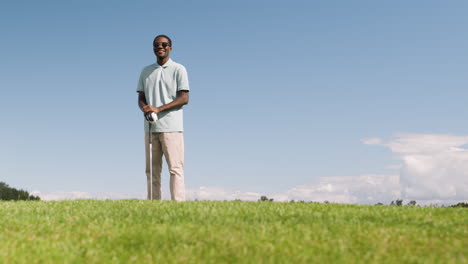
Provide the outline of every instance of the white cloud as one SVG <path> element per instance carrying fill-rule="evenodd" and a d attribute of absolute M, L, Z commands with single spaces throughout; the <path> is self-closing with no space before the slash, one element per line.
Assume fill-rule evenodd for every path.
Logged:
<path fill-rule="evenodd" d="M 44 201 L 59 200 L 66 200 L 89 199 L 98 199 L 103 200 L 110 199 L 114 200 L 119 199 L 142 199 L 146 196 L 141 193 L 126 193 L 128 194 L 120 193 L 105 192 L 101 193 L 92 193 L 75 191 L 69 192 L 63 191 L 47 192 L 43 192 L 36 190 L 30 193 L 31 195 L 38 196 Z"/>
<path fill-rule="evenodd" d="M 378 138 L 366 138 L 361 141 L 365 144 L 374 145 L 378 145 L 382 144 L 382 140 Z"/>
<path fill-rule="evenodd" d="M 408 199 L 433 201 L 454 200 L 468 200 L 468 150 L 464 149 L 462 146 L 468 143 L 468 136 L 460 136 L 445 134 L 427 134 L 401 133 L 395 135 L 395 137 L 385 142 L 382 140 L 375 145 L 381 145 L 389 148 L 401 162 L 400 175 L 400 181 L 402 197 Z"/>
<path fill-rule="evenodd" d="M 237 190 L 233 190 L 221 187 L 201 187 L 197 189 L 186 189 L 186 198 L 192 200 L 233 200 L 237 199 L 251 201 L 255 201 L 259 199 L 261 195 L 255 192 L 248 192 Z"/>
<path fill-rule="evenodd" d="M 201 187 L 198 189 L 187 190 L 187 199 L 196 200 L 232 200 L 239 199 L 247 201 L 256 201 L 263 195 L 278 201 L 300 200 L 322 202 L 326 201 L 338 203 L 350 203 L 371 204 L 379 202 L 389 203 L 391 201 L 401 197 L 398 175 L 364 175 L 360 176 L 324 177 L 313 183 L 306 185 L 296 186 L 282 192 L 274 193 L 269 193 L 247 192 L 219 187 Z"/>
<path fill-rule="evenodd" d="M 385 166 L 386 169 L 396 170 L 400 170 L 402 167 L 402 165 L 400 164 L 393 164 Z"/>
<path fill-rule="evenodd" d="M 401 198 L 406 201 L 415 200 L 421 205 L 438 204 L 454 204 L 458 202 L 468 200 L 468 151 L 462 147 L 468 143 L 468 136 L 459 136 L 443 134 L 427 134 L 401 133 L 386 141 L 378 138 L 369 138 L 361 141 L 365 144 L 386 146 L 393 152 L 400 163 L 387 166 L 387 168 L 398 169 L 400 174 L 390 175 L 370 175 L 331 177 L 323 177 L 310 184 L 297 186 L 278 193 L 262 193 L 237 190 L 221 187 L 200 187 L 196 189 L 186 189 L 187 200 L 232 200 L 239 199 L 249 201 L 257 201 L 263 194 L 278 201 L 302 200 L 307 201 L 370 204 L 381 202 L 387 204 L 393 200 Z M 43 192 L 35 191 L 30 194 L 40 196 L 42 200 L 89 199 L 145 199 L 145 193 L 97 193 L 75 192 Z M 169 199 L 168 194 L 164 193 L 162 198 Z"/>
<path fill-rule="evenodd" d="M 324 177 L 317 182 L 312 184 L 293 187 L 282 194 L 283 200 L 295 200 L 314 201 L 321 202 L 326 201 L 340 203 L 351 203 L 370 204 L 378 202 L 388 202 L 397 199 L 400 195 L 398 175 L 363 175 L 361 176 Z"/>
<path fill-rule="evenodd" d="M 144 192 L 138 193 L 115 193 L 111 192 L 93 193 L 75 191 L 69 192 L 64 191 L 48 192 L 41 192 L 36 190 L 31 192 L 31 195 L 38 196 L 44 201 L 59 200 L 95 199 L 103 200 L 108 199 L 114 200 L 123 199 L 146 199 L 146 195 Z M 219 187 L 201 187 L 197 189 L 186 189 L 186 198 L 189 200 L 233 200 L 237 199 L 255 201 L 259 199 L 261 195 L 254 192 L 246 192 Z M 168 200 L 171 196 L 167 193 L 163 193 L 163 199 Z"/>
<path fill-rule="evenodd" d="M 465 150 L 459 147 L 468 143 L 468 136 L 459 136 L 447 134 L 427 134 L 405 133 L 396 133 L 392 139 L 385 141 L 381 139 L 375 138 L 371 140 L 367 139 L 362 140 L 364 144 L 375 145 L 382 145 L 390 148 L 392 152 L 402 154 L 426 154 L 431 155 L 442 152 L 449 151 Z"/>

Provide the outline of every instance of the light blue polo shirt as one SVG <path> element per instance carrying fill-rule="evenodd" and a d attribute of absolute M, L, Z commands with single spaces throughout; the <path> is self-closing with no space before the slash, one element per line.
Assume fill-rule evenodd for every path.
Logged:
<path fill-rule="evenodd" d="M 137 88 L 137 92 L 144 91 L 146 98 L 146 102 L 151 105 L 157 107 L 171 102 L 176 99 L 178 91 L 186 90 L 189 91 L 189 85 L 187 72 L 184 66 L 169 59 L 169 61 L 162 66 L 156 63 L 145 67 L 142 71 L 139 80 Z M 155 124 L 152 125 L 152 132 L 174 132 L 183 131 L 183 111 L 182 107 L 178 107 L 158 113 L 158 119 Z M 149 127 L 148 123 L 144 118 L 145 128 L 145 132 L 149 132 Z"/>

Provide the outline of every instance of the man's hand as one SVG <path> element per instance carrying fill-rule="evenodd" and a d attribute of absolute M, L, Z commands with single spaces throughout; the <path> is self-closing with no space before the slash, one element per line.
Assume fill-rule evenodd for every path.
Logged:
<path fill-rule="evenodd" d="M 148 112 L 153 112 L 158 113 L 162 111 L 163 110 L 158 107 L 156 107 L 147 104 L 146 99 L 144 92 L 139 92 L 138 100 L 138 104 L 140 108 L 143 112 L 144 114 Z"/>
<path fill-rule="evenodd" d="M 158 113 L 162 111 L 158 108 L 160 107 L 155 107 L 151 105 L 146 105 L 142 107 L 143 112 L 145 113 L 149 112 L 153 112 Z"/>

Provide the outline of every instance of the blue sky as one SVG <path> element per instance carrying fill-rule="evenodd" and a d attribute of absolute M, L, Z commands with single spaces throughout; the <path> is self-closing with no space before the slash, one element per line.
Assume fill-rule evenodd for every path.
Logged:
<path fill-rule="evenodd" d="M 172 58 L 187 67 L 191 87 L 190 104 L 185 107 L 186 185 L 198 198 L 200 187 L 215 191 L 279 195 L 301 186 L 338 186 L 342 177 L 399 177 L 415 179 L 408 156 L 417 154 L 392 147 L 394 142 L 405 142 L 410 145 L 421 138 L 430 140 L 421 145 L 451 142 L 443 146 L 465 149 L 464 137 L 468 134 L 467 112 L 468 64 L 468 3 L 463 1 L 137 1 L 5 1 L 0 4 L 1 56 L 0 139 L 0 180 L 13 186 L 41 193 L 65 192 L 110 193 L 139 197 L 145 190 L 143 139 L 143 118 L 137 106 L 136 84 L 142 67 L 155 62 L 151 44 L 155 34 L 167 34 L 174 40 Z M 440 170 L 457 170 L 453 185 L 463 186 L 456 195 L 414 195 L 429 200 L 466 199 L 467 176 L 459 165 L 466 158 L 457 156 L 457 162 L 440 162 Z M 163 181 L 164 193 L 168 192 L 168 175 L 164 167 Z M 430 170 L 425 178 L 441 178 L 440 174 Z M 440 157 L 440 152 L 423 152 L 431 157 Z M 407 192 L 401 192 L 381 199 L 391 199 Z M 349 193 L 352 187 L 344 183 L 343 191 Z"/>

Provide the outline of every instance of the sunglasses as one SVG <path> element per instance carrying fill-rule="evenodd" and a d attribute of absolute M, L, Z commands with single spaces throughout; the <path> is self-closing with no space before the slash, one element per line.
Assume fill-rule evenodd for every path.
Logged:
<path fill-rule="evenodd" d="M 170 46 L 170 44 L 166 42 L 154 42 L 153 45 L 153 47 L 159 47 L 161 44 L 163 48 L 165 48 L 169 46 Z"/>

